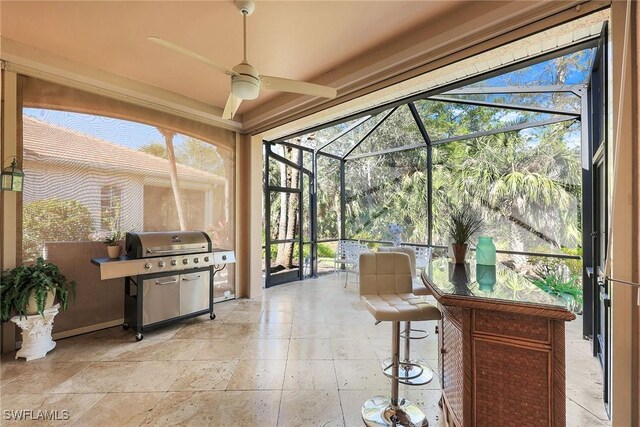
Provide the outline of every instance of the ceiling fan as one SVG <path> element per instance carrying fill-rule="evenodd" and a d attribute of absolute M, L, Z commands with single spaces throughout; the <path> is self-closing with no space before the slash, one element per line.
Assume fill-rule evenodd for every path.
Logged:
<path fill-rule="evenodd" d="M 247 56 L 246 23 L 247 16 L 251 15 L 255 9 L 255 3 L 250 0 L 235 0 L 236 7 L 243 16 L 243 61 L 231 69 L 195 52 L 176 44 L 154 36 L 147 36 L 148 40 L 162 46 L 198 60 L 231 77 L 231 92 L 227 101 L 222 115 L 222 119 L 232 119 L 243 100 L 251 100 L 257 98 L 261 88 L 273 90 L 334 99 L 337 95 L 337 90 L 331 87 L 273 76 L 260 75 L 254 66 L 248 63 Z"/>

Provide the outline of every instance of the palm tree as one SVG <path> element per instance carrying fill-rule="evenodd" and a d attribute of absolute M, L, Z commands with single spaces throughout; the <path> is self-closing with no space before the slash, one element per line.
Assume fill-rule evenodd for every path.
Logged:
<path fill-rule="evenodd" d="M 555 247 L 572 246 L 579 242 L 579 225 L 576 220 L 577 215 L 566 215 L 573 209 L 578 209 L 576 202 L 580 200 L 580 171 L 579 150 L 570 148 L 564 141 L 565 135 L 571 130 L 570 125 L 562 123 L 532 132 L 512 132 L 478 138 L 450 147 L 441 155 L 435 170 L 440 175 L 437 180 L 440 184 L 438 213 L 441 219 L 448 204 L 455 206 L 461 204 L 483 211 L 486 221 L 508 220 L 508 236 L 499 236 L 508 239 L 510 250 L 524 251 L 535 245 L 547 244 Z"/>
<path fill-rule="evenodd" d="M 173 139 L 175 135 L 175 132 L 162 128 L 158 128 L 159 132 L 164 136 L 165 140 L 167 157 L 169 161 L 170 173 L 172 187 L 180 229 L 183 231 L 187 229 L 186 218 L 184 211 L 184 206 L 182 200 L 182 196 L 179 187 L 176 159 L 173 143 Z"/>

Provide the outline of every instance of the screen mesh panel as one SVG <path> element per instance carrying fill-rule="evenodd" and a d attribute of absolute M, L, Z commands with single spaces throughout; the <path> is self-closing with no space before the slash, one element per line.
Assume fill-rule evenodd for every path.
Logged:
<path fill-rule="evenodd" d="M 411 150 L 347 161 L 345 169 L 346 209 L 345 225 L 347 238 L 371 240 L 392 240 L 394 236 L 392 224 L 402 227 L 401 237 L 404 242 L 427 244 L 427 229 L 428 219 L 426 214 L 427 206 L 427 147 Z"/>
<path fill-rule="evenodd" d="M 493 236 L 498 249 L 550 253 L 564 253 L 562 248 L 577 249 L 581 241 L 580 210 L 581 194 L 580 139 L 580 122 L 565 122 L 552 125 L 469 140 L 438 145 L 433 148 L 434 244 L 441 245 L 447 244 L 449 239 L 446 230 L 448 219 L 453 208 L 462 208 L 473 211 L 482 218 L 481 235 Z"/>
<path fill-rule="evenodd" d="M 24 99 L 23 108 L 23 146 L 25 181 L 22 218 L 22 262 L 31 262 L 38 256 L 47 257 L 48 244 L 55 242 L 76 242 L 99 241 L 116 231 L 127 232 L 189 230 L 202 230 L 209 234 L 215 247 L 235 249 L 235 149 L 231 132 L 188 121 L 75 90 L 29 78 L 23 78 Z M 231 296 L 236 292 L 232 268 L 227 268 L 215 277 L 215 297 Z M 95 268 L 86 260 L 81 260 L 76 268 Z"/>
<path fill-rule="evenodd" d="M 340 161 L 320 154 L 317 157 L 317 174 L 319 178 L 317 184 L 317 219 L 318 239 L 340 239 Z"/>

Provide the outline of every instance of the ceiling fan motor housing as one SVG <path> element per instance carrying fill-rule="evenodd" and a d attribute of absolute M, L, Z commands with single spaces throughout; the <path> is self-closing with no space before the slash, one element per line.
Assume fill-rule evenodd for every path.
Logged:
<path fill-rule="evenodd" d="M 231 86 L 232 92 L 235 96 L 244 100 L 253 100 L 259 95 L 260 83 L 258 72 L 254 67 L 246 63 L 240 63 L 232 69 L 239 74 L 232 76 L 232 84 Z"/>
<path fill-rule="evenodd" d="M 236 7 L 240 13 L 245 14 L 248 16 L 252 14 L 254 12 L 255 8 L 255 4 L 253 1 L 249 0 L 236 0 L 235 3 Z"/>

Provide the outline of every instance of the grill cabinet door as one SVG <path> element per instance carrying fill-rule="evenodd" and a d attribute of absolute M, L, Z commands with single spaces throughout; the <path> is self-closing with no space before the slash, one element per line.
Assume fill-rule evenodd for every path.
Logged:
<path fill-rule="evenodd" d="M 147 325 L 179 316 L 180 306 L 180 275 L 167 276 L 151 279 L 143 280 L 143 325 Z"/>
<path fill-rule="evenodd" d="M 209 310 L 209 285 L 210 271 L 201 271 L 182 275 L 180 289 L 180 315 L 184 315 L 203 310 Z"/>

